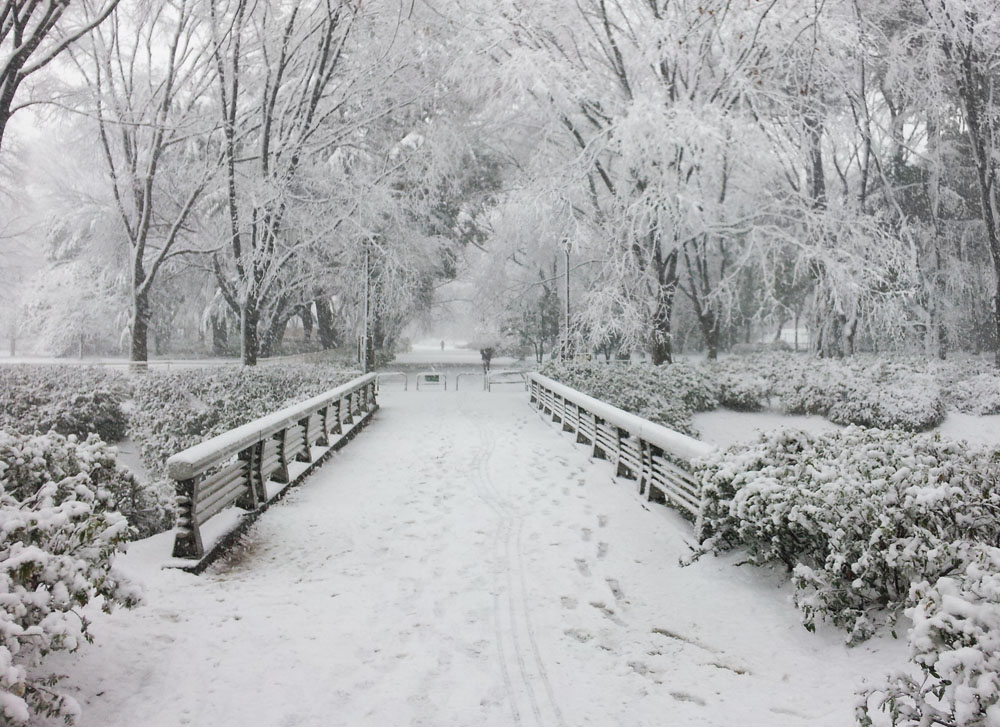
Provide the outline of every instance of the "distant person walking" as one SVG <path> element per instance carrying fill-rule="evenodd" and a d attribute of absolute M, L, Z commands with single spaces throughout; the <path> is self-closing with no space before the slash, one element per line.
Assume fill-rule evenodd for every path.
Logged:
<path fill-rule="evenodd" d="M 441 346 L 441 350 L 444 351 L 445 345 L 444 339 L 443 341 L 442 339 L 440 346 Z"/>
<path fill-rule="evenodd" d="M 485 376 L 489 374 L 491 361 L 494 352 L 493 348 L 489 347 L 480 350 L 484 373 Z"/>

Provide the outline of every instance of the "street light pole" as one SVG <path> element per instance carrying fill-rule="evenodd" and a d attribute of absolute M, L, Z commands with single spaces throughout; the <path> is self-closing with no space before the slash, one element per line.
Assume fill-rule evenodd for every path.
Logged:
<path fill-rule="evenodd" d="M 362 349 L 361 361 L 363 373 L 369 373 L 369 317 L 370 313 L 369 309 L 370 287 L 370 252 L 367 238 L 364 244 L 365 248 L 364 267 L 365 284 L 364 289 L 363 318 Z"/>
<path fill-rule="evenodd" d="M 570 255 L 570 247 L 567 239 L 564 246 L 565 259 L 565 340 L 563 358 L 568 358 L 570 353 Z"/>

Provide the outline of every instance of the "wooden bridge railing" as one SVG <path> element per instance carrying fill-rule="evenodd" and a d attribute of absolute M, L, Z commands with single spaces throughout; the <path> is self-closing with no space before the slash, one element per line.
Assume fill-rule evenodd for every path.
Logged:
<path fill-rule="evenodd" d="M 254 511 L 262 509 L 289 481 L 289 461 L 314 462 L 313 445 L 320 445 L 332 448 L 362 425 L 376 411 L 376 374 L 367 374 L 325 393 L 240 426 L 172 456 L 167 461 L 168 476 L 175 481 L 178 515 L 173 557 L 200 559 L 205 553 L 200 527 L 210 518 L 231 505 Z M 268 488 L 269 480 L 279 483 L 279 487 Z"/>
<path fill-rule="evenodd" d="M 527 375 L 531 402 L 563 425 L 563 430 L 577 433 L 577 440 L 592 445 L 594 456 L 610 460 L 617 465 L 618 474 L 638 480 L 640 492 L 650 499 L 655 489 L 675 505 L 694 515 L 698 514 L 701 490 L 689 471 L 689 461 L 715 451 L 713 446 L 631 414 L 536 373 Z"/>

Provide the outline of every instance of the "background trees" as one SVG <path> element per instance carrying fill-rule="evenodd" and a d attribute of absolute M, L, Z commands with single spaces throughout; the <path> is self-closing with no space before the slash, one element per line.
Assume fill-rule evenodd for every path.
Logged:
<path fill-rule="evenodd" d="M 583 0 L 579 3 L 458 0 L 433 4 L 315 0 L 304 4 L 234 0 L 146 0 L 115 10 L 73 52 L 73 67 L 83 81 L 59 102 L 73 113 L 60 121 L 98 146 L 107 196 L 85 214 L 106 233 L 85 236 L 89 263 L 126 287 L 132 356 L 142 360 L 149 326 L 159 344 L 223 350 L 237 341 L 245 364 L 280 350 L 289 325 L 327 346 L 364 338 L 374 361 L 409 329 L 436 317 L 444 300 L 468 300 L 498 337 L 518 332 L 536 347 L 646 349 L 657 363 L 669 361 L 681 344 L 715 355 L 735 343 L 795 337 L 825 356 L 847 355 L 860 348 L 905 348 L 942 356 L 955 348 L 997 350 L 1000 265 L 996 188 L 998 11 L 983 0 L 927 0 L 866 5 L 853 0 L 738 2 L 731 0 Z M 39 183 L 49 190 L 66 184 L 57 175 Z M 172 292 L 157 291 L 164 269 Z"/>

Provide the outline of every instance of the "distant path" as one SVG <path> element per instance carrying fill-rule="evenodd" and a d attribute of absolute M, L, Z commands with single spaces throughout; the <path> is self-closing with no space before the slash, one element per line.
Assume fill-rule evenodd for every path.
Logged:
<path fill-rule="evenodd" d="M 865 647 L 847 652 L 834 631 L 811 635 L 802 630 L 780 577 L 711 557 L 683 570 L 676 563 L 686 552 L 691 528 L 663 507 L 646 508 L 605 463 L 588 461 L 586 450 L 530 409 L 523 391 L 498 392 L 383 392 L 381 409 L 368 429 L 256 524 L 248 537 L 248 550 L 200 577 L 149 568 L 148 555 L 163 545 L 163 536 L 137 544 L 122 565 L 146 580 L 145 606 L 94 618 L 95 644 L 53 662 L 84 707 L 83 727 L 221 727 L 566 726 L 710 726 L 850 725 L 856 676 L 881 672 L 886 657 Z"/>

